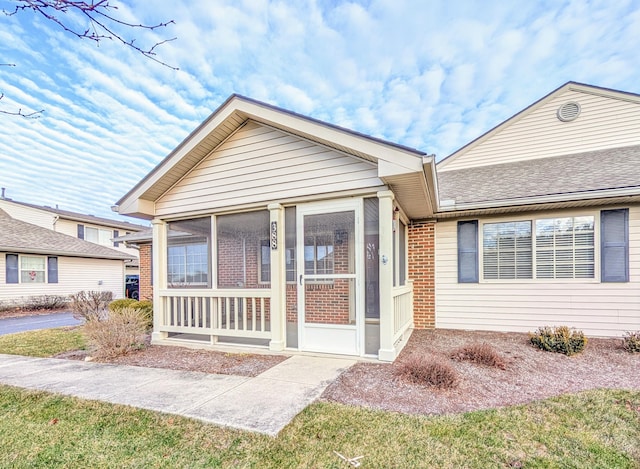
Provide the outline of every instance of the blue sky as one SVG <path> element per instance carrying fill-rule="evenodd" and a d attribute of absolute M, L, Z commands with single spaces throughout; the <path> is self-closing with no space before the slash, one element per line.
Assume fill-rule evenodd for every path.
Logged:
<path fill-rule="evenodd" d="M 158 48 L 158 57 L 181 70 L 175 71 L 151 61 L 116 43 L 80 40 L 30 12 L 0 17 L 0 63 L 15 63 L 15 67 L 0 66 L 0 109 L 46 110 L 41 118 L 32 120 L 0 114 L 0 184 L 12 199 L 115 218 L 110 208 L 232 93 L 238 93 L 345 127 L 419 149 L 442 158 L 569 80 L 640 93 L 640 0 L 570 1 L 454 1 L 418 0 L 322 1 L 210 0 L 178 1 L 144 0 L 125 2 L 114 0 L 120 16 L 137 23 L 153 23 L 173 19 L 176 24 L 156 32 L 124 32 L 144 45 L 176 35 L 177 39 Z M 11 9 L 11 0 L 0 0 L 0 8 Z"/>

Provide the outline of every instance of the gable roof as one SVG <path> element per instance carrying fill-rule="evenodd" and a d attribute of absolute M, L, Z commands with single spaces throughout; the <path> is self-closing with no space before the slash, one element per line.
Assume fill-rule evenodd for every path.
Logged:
<path fill-rule="evenodd" d="M 134 260 L 135 258 L 123 252 L 96 244 L 57 232 L 10 217 L 6 212 L 0 209 L 0 252 L 6 252 L 30 254 L 55 255 L 74 257 L 125 260 Z"/>
<path fill-rule="evenodd" d="M 154 203 L 249 120 L 277 129 L 354 157 L 377 163 L 379 176 L 389 185 L 397 185 L 396 194 L 400 200 L 404 195 L 408 207 L 404 207 L 412 216 L 427 217 L 436 209 L 432 183 L 434 160 L 421 151 L 395 144 L 295 113 L 272 105 L 234 94 L 229 98 L 129 192 L 117 202 L 119 213 L 146 218 L 154 217 Z"/>
<path fill-rule="evenodd" d="M 562 156 L 447 171 L 438 173 L 438 182 L 442 210 L 458 210 L 528 204 L 544 202 L 580 200 L 636 195 L 640 195 L 640 145 L 609 149 Z"/>
<path fill-rule="evenodd" d="M 437 163 L 437 168 L 439 172 L 449 170 L 449 167 L 464 155 L 498 134 L 502 132 L 522 119 L 528 116 L 552 100 L 568 91 L 575 91 L 583 93 L 626 101 L 630 101 L 635 103 L 640 104 L 640 95 L 638 94 L 627 92 L 570 81 L 569 81 L 533 103 L 457 150 Z"/>
<path fill-rule="evenodd" d="M 7 202 L 18 205 L 51 213 L 64 219 L 92 224 L 131 231 L 139 231 L 149 228 L 146 226 L 132 223 L 125 221 L 116 220 L 64 210 L 47 206 L 42 206 L 29 203 L 16 201 L 8 198 L 0 198 L 3 202 Z"/>

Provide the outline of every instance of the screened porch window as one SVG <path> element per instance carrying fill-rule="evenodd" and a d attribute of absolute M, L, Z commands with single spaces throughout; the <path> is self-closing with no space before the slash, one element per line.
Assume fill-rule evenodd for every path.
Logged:
<path fill-rule="evenodd" d="M 169 288 L 208 287 L 210 283 L 210 261 L 211 217 L 186 220 L 169 223 L 168 228 L 167 279 Z"/>

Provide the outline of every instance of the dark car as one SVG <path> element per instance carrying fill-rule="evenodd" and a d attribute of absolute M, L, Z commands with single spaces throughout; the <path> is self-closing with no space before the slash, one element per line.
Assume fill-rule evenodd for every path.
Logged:
<path fill-rule="evenodd" d="M 127 275 L 125 282 L 125 294 L 126 298 L 129 298 L 137 300 L 139 299 L 139 275 Z"/>

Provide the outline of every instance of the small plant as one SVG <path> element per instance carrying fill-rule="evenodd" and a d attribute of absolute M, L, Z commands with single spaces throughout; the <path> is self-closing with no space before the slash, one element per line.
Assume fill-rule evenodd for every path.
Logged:
<path fill-rule="evenodd" d="M 640 353 L 640 330 L 635 332 L 629 332 L 625 333 L 623 340 L 623 346 L 626 351 L 630 353 Z"/>
<path fill-rule="evenodd" d="M 134 350 L 138 350 L 144 347 L 147 327 L 147 322 L 144 313 L 134 308 L 122 308 L 116 314 L 112 314 L 105 318 L 99 319 L 94 318 L 87 320 L 83 329 L 88 341 L 94 350 L 93 353 L 96 357 L 102 358 L 113 357 L 127 354 Z"/>
<path fill-rule="evenodd" d="M 71 304 L 70 305 L 76 319 L 84 319 L 85 321 L 105 319 L 108 306 L 113 297 L 112 292 L 108 291 L 103 292 L 97 291 L 81 291 L 70 296 L 71 300 Z"/>
<path fill-rule="evenodd" d="M 133 304 L 132 307 L 140 311 L 143 316 L 147 322 L 148 329 L 152 328 L 153 324 L 153 305 L 152 301 L 148 300 L 141 300 Z"/>
<path fill-rule="evenodd" d="M 40 296 L 33 296 L 28 298 L 24 304 L 22 309 L 29 310 L 50 310 L 59 309 L 64 307 L 68 304 L 69 298 L 65 296 L 53 295 L 42 295 Z"/>
<path fill-rule="evenodd" d="M 477 343 L 462 347 L 454 351 L 451 356 L 452 359 L 462 361 L 468 361 L 479 364 L 502 369 L 505 369 L 506 365 L 504 360 L 495 349 L 494 347 L 487 343 L 478 344 Z"/>
<path fill-rule="evenodd" d="M 429 359 L 413 354 L 399 362 L 397 365 L 396 372 L 398 376 L 410 382 L 431 386 L 442 389 L 452 389 L 457 386 L 459 379 L 457 374 L 453 368 L 447 363 L 440 362 L 433 359 Z"/>
<path fill-rule="evenodd" d="M 535 333 L 529 333 L 531 343 L 543 350 L 561 353 L 570 356 L 581 352 L 587 344 L 587 339 L 582 331 L 573 330 L 566 326 L 561 326 L 553 327 L 545 326 L 539 328 Z"/>

